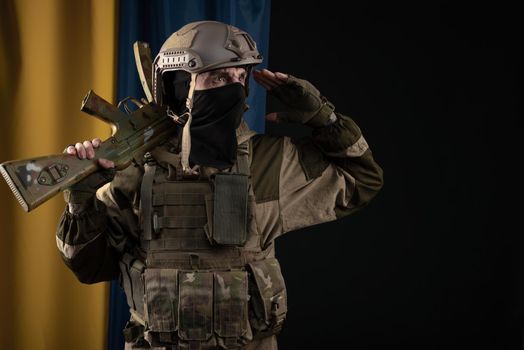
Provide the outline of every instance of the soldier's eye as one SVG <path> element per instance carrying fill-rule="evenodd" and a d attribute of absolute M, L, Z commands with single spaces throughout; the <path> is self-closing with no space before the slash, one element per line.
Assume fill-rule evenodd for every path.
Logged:
<path fill-rule="evenodd" d="M 216 83 L 226 83 L 227 81 L 226 77 L 222 76 L 216 76 L 213 81 Z"/>

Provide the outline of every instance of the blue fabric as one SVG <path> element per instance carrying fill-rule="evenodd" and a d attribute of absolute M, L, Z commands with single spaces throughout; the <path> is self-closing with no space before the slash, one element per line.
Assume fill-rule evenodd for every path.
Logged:
<path fill-rule="evenodd" d="M 270 13 L 271 0 L 163 0 L 126 0 L 119 3 L 117 95 L 118 101 L 128 96 L 143 97 L 144 95 L 136 69 L 132 45 L 136 41 L 148 42 L 151 47 L 153 59 L 163 43 L 168 36 L 187 23 L 202 20 L 215 20 L 231 24 L 244 30 L 251 34 L 255 41 L 260 52 L 264 58 L 264 62 L 257 66 L 257 69 L 266 68 L 268 52 Z M 111 282 L 108 333 L 108 350 L 122 350 L 124 344 L 122 331 L 129 317 L 129 313 L 125 296 L 117 281 Z M 251 128 L 260 133 L 264 132 L 264 121 L 266 98 L 265 90 L 251 79 L 250 86 L 250 95 L 247 102 L 251 108 L 245 113 L 245 118 Z"/>

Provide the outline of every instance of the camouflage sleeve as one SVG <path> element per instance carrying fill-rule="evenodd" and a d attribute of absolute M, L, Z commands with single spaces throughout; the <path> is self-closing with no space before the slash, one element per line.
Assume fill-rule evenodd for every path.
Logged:
<path fill-rule="evenodd" d="M 335 165 L 346 180 L 347 189 L 345 199 L 335 208 L 337 217 L 342 217 L 348 215 L 364 206 L 379 192 L 383 185 L 383 169 L 375 162 L 370 148 L 361 131 L 354 121 L 349 117 L 341 115 L 337 115 L 337 122 L 330 127 L 318 129 L 314 135 L 313 144 L 317 146 L 321 152 L 331 164 Z M 308 168 L 304 163 L 304 169 Z"/>
<path fill-rule="evenodd" d="M 254 162 L 259 164 L 252 164 L 253 184 L 257 201 L 257 220 L 265 235 L 266 244 L 283 233 L 301 228 L 334 220 L 352 213 L 367 204 L 378 192 L 382 186 L 382 169 L 374 160 L 370 149 L 359 128 L 351 118 L 337 114 L 337 120 L 334 124 L 314 130 L 312 138 L 299 143 L 294 143 L 288 138 L 266 138 L 265 145 L 263 140 L 254 140 Z M 266 158 L 271 158 L 270 162 L 263 162 Z"/>
<path fill-rule="evenodd" d="M 82 283 L 93 283 L 115 279 L 119 274 L 119 259 L 125 248 L 133 237 L 138 237 L 138 221 L 133 203 L 136 198 L 136 189 L 139 185 L 140 171 L 138 167 L 131 166 L 123 171 L 117 173 L 113 181 L 98 190 L 96 196 L 84 209 L 79 212 L 72 213 L 66 208 L 59 222 L 56 236 L 57 246 L 64 261 Z"/>

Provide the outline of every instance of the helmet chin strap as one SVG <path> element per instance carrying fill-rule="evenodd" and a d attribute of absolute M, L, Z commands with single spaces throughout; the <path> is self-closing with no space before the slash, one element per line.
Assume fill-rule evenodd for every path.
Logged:
<path fill-rule="evenodd" d="M 188 110 L 188 117 L 183 128 L 182 137 L 181 160 L 182 167 L 184 174 L 189 175 L 195 174 L 197 173 L 196 169 L 192 169 L 189 164 L 189 157 L 191 149 L 191 141 L 190 128 L 192 120 L 193 97 L 196 84 L 196 79 L 199 73 L 192 73 L 190 82 L 188 95 L 186 101 L 186 106 Z"/>

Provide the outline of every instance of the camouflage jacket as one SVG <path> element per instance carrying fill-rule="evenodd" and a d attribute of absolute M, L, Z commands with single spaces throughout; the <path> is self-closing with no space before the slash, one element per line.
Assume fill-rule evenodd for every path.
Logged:
<path fill-rule="evenodd" d="M 243 123 L 237 131 L 238 141 L 250 139 L 252 152 L 250 167 L 252 184 L 256 202 L 255 215 L 256 224 L 262 236 L 262 246 L 267 245 L 284 233 L 301 228 L 334 220 L 352 213 L 362 207 L 372 199 L 382 187 L 382 169 L 374 160 L 370 149 L 359 128 L 351 118 L 338 114 L 338 120 L 333 124 L 313 131 L 313 136 L 304 142 L 294 143 L 290 138 L 255 134 Z M 72 214 L 66 209 L 60 219 L 56 236 L 58 248 L 66 264 L 83 284 L 110 280 L 120 277 L 119 262 L 124 252 L 132 251 L 134 242 L 141 235 L 138 220 L 140 186 L 143 169 L 138 163 L 123 171 L 126 176 L 117 175 L 113 181 L 100 189 L 95 197 L 82 212 Z M 134 181 L 129 181 L 130 172 L 135 177 Z"/>

